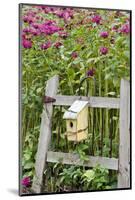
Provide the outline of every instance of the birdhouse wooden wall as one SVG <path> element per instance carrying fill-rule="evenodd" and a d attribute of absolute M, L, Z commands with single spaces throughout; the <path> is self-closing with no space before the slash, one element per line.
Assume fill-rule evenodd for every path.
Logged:
<path fill-rule="evenodd" d="M 88 108 L 87 106 L 78 114 L 77 121 L 77 133 L 78 131 L 77 136 L 77 141 L 81 141 L 82 140 L 87 139 L 88 133 Z"/>
<path fill-rule="evenodd" d="M 64 117 L 62 118 L 66 119 L 66 131 L 67 139 L 70 141 L 76 141 L 78 142 L 87 138 L 88 132 L 88 102 L 86 101 L 82 101 L 76 100 L 78 101 L 75 101 L 64 115 Z"/>

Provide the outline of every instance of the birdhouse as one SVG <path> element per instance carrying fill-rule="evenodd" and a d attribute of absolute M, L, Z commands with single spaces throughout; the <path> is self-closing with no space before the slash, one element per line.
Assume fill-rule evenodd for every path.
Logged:
<path fill-rule="evenodd" d="M 66 121 L 66 131 L 67 139 L 70 141 L 76 141 L 78 142 L 87 138 L 88 132 L 88 101 L 84 101 L 76 100 L 71 106 L 64 114 L 63 119 L 67 120 Z"/>

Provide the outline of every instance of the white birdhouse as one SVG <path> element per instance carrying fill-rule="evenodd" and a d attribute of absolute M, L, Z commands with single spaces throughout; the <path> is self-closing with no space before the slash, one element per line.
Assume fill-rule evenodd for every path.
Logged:
<path fill-rule="evenodd" d="M 66 131 L 67 139 L 70 141 L 76 141 L 78 142 L 87 138 L 88 132 L 88 101 L 86 101 L 76 100 L 71 106 L 64 114 L 63 119 L 66 119 Z"/>

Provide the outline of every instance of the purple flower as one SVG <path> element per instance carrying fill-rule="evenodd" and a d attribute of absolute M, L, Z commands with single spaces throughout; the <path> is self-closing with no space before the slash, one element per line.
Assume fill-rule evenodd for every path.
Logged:
<path fill-rule="evenodd" d="M 130 28 L 129 24 L 125 24 L 121 27 L 120 31 L 121 33 L 128 34 L 130 32 Z"/>
<path fill-rule="evenodd" d="M 53 45 L 57 48 L 58 48 L 63 45 L 62 44 L 61 42 L 57 42 Z"/>
<path fill-rule="evenodd" d="M 30 177 L 25 177 L 21 180 L 21 184 L 26 187 L 29 187 L 31 183 Z"/>
<path fill-rule="evenodd" d="M 54 20 L 48 20 L 43 24 L 48 25 L 55 25 L 56 23 L 56 21 Z"/>
<path fill-rule="evenodd" d="M 27 14 L 27 16 L 35 17 L 36 13 L 37 12 L 29 11 Z"/>
<path fill-rule="evenodd" d="M 102 20 L 101 16 L 97 15 L 94 15 L 92 18 L 92 22 L 97 23 L 95 24 L 100 24 L 101 18 Z"/>
<path fill-rule="evenodd" d="M 117 32 L 118 30 L 118 26 L 116 25 L 115 24 L 112 28 L 113 31 Z"/>
<path fill-rule="evenodd" d="M 62 18 L 63 16 L 63 11 L 59 9 L 58 10 L 57 9 L 55 13 L 58 17 Z"/>
<path fill-rule="evenodd" d="M 26 34 L 24 33 L 22 33 L 22 39 L 26 39 Z"/>
<path fill-rule="evenodd" d="M 30 32 L 31 34 L 35 36 L 40 35 L 40 31 L 38 29 L 34 30 L 36 29 L 32 29 Z"/>
<path fill-rule="evenodd" d="M 23 32 L 26 33 L 30 33 L 31 29 L 28 27 L 27 27 L 23 29 Z"/>
<path fill-rule="evenodd" d="M 95 74 L 95 70 L 96 72 L 95 68 L 91 68 L 93 69 L 89 69 L 87 72 L 87 76 L 94 76 Z"/>
<path fill-rule="evenodd" d="M 41 32 L 47 34 L 45 35 L 50 35 L 61 30 L 62 30 L 62 28 L 52 24 L 49 25 L 45 23 L 43 24 L 41 24 L 39 28 Z"/>
<path fill-rule="evenodd" d="M 59 36 L 63 38 L 64 39 L 68 37 L 68 33 L 66 32 L 59 32 Z"/>
<path fill-rule="evenodd" d="M 106 55 L 108 52 L 108 48 L 106 47 L 100 47 L 100 53 L 104 55 Z"/>
<path fill-rule="evenodd" d="M 29 16 L 24 16 L 23 19 L 23 21 L 30 24 L 34 22 L 34 21 L 33 17 Z"/>
<path fill-rule="evenodd" d="M 53 13 L 54 9 L 54 7 L 52 7 L 44 6 L 44 12 L 47 13 Z M 43 9 L 43 8 L 42 7 L 42 9 Z"/>
<path fill-rule="evenodd" d="M 37 23 L 33 23 L 31 24 L 33 28 L 38 29 L 39 28 L 39 24 Z"/>
<path fill-rule="evenodd" d="M 59 9 L 55 11 L 55 13 L 58 17 L 62 18 L 66 21 L 72 18 L 73 18 L 73 11 L 69 8 L 68 8 L 64 10 Z"/>
<path fill-rule="evenodd" d="M 41 45 L 41 48 L 42 50 L 47 49 L 51 47 L 51 42 L 49 41 Z"/>
<path fill-rule="evenodd" d="M 106 31 L 104 31 L 100 33 L 100 37 L 107 38 L 109 35 L 110 34 Z"/>
<path fill-rule="evenodd" d="M 24 48 L 29 49 L 32 47 L 32 42 L 30 40 L 24 39 L 23 40 L 22 44 Z"/>
<path fill-rule="evenodd" d="M 71 58 L 75 58 L 74 59 L 78 57 L 78 53 L 76 52 L 72 52 L 71 56 L 73 57 Z"/>

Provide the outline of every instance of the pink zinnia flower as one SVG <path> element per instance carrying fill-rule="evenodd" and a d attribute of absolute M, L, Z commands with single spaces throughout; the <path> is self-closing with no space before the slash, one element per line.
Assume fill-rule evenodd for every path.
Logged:
<path fill-rule="evenodd" d="M 106 47 L 100 47 L 100 53 L 104 55 L 106 55 L 108 52 L 108 48 Z"/>
<path fill-rule="evenodd" d="M 92 22 L 97 23 L 95 24 L 100 24 L 101 18 L 102 20 L 101 16 L 97 15 L 94 15 L 92 18 Z"/>
<path fill-rule="evenodd" d="M 23 40 L 22 44 L 24 48 L 28 49 L 32 47 L 32 42 L 29 40 L 23 39 Z"/>
<path fill-rule="evenodd" d="M 31 183 L 30 177 L 25 177 L 21 180 L 21 184 L 26 187 L 29 187 Z"/>
<path fill-rule="evenodd" d="M 41 48 L 42 50 L 47 49 L 51 47 L 51 42 L 49 41 L 41 45 Z"/>
<path fill-rule="evenodd" d="M 100 33 L 100 37 L 107 38 L 109 35 L 110 34 L 106 31 L 104 31 Z"/>

